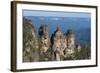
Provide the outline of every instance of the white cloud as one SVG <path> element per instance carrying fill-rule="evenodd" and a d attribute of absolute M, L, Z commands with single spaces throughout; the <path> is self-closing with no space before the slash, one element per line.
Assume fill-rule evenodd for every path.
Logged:
<path fill-rule="evenodd" d="M 54 18 L 51 18 L 51 20 L 61 20 L 61 18 L 56 17 L 52 17 Z"/>

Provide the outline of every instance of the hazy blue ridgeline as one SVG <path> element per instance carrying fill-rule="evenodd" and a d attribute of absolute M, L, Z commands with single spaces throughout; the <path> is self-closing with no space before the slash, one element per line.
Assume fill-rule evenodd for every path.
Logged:
<path fill-rule="evenodd" d="M 60 26 L 62 31 L 65 33 L 68 29 L 72 29 L 75 33 L 76 42 L 81 42 L 86 44 L 90 44 L 91 40 L 91 27 L 90 29 L 91 25 L 90 27 L 91 23 L 90 24 L 91 20 L 90 18 L 73 17 L 53 17 L 47 16 L 49 17 L 37 16 L 25 16 L 25 18 L 26 18 L 32 21 L 32 22 L 35 27 L 36 32 L 38 33 L 38 30 L 42 23 L 43 24 L 47 24 L 49 29 L 49 36 L 51 36 L 51 34 L 55 31 L 57 26 L 59 25 Z"/>

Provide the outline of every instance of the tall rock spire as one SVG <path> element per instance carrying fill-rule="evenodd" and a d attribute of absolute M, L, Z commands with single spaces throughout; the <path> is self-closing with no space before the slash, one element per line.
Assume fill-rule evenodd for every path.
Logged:
<path fill-rule="evenodd" d="M 42 24 L 39 29 L 40 44 L 41 45 L 40 49 L 41 47 L 40 51 L 42 52 L 46 52 L 49 48 L 50 46 L 50 41 L 48 31 L 48 26 L 46 24 Z"/>
<path fill-rule="evenodd" d="M 34 27 L 31 21 L 27 19 L 24 17 L 23 18 L 23 62 L 29 62 L 38 61 L 38 54 L 36 50 L 38 49 L 38 43 L 37 38 Z"/>
<path fill-rule="evenodd" d="M 75 36 L 73 31 L 72 30 L 68 30 L 66 34 L 66 42 L 67 40 L 66 47 L 67 45 L 65 52 L 66 50 L 65 55 L 66 53 L 66 58 L 69 57 L 71 58 L 74 57 L 75 49 Z"/>
<path fill-rule="evenodd" d="M 61 61 L 61 57 L 65 54 L 64 53 L 63 51 L 65 50 L 61 47 L 63 47 L 62 43 L 64 43 L 63 38 L 63 34 L 60 28 L 60 27 L 57 26 L 56 30 L 53 34 L 51 38 L 53 39 L 51 39 L 52 43 L 52 49 L 54 53 L 54 55 L 52 59 L 55 60 L 59 61 L 60 59 Z"/>

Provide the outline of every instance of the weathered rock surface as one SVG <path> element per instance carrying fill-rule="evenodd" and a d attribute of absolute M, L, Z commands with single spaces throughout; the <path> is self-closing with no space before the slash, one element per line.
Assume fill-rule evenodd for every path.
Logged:
<path fill-rule="evenodd" d="M 62 58 L 64 55 L 64 51 L 66 47 L 66 39 L 65 39 L 61 30 L 60 27 L 57 27 L 56 31 L 54 32 L 51 38 L 52 48 L 53 52 L 52 56 L 52 60 L 58 60 L 56 61 L 62 60 Z"/>
<path fill-rule="evenodd" d="M 72 30 L 68 30 L 66 34 L 66 39 L 67 43 L 66 44 L 67 46 L 65 50 L 65 54 L 66 58 L 68 57 L 72 57 L 73 58 L 74 57 L 75 49 L 75 39 L 74 32 Z"/>
<path fill-rule="evenodd" d="M 45 24 L 41 24 L 40 28 L 36 30 L 38 30 L 38 36 L 36 31 L 35 33 L 35 28 L 33 23 L 29 20 L 27 18 L 23 17 L 23 62 L 31 62 L 46 61 L 54 61 L 67 60 L 82 59 L 89 59 L 91 57 L 90 53 L 91 53 L 89 48 L 84 45 L 83 46 L 79 44 L 76 45 L 75 40 L 75 35 L 73 30 L 68 30 L 66 33 L 65 35 L 65 32 L 62 32 L 61 28 L 58 26 L 52 34 L 51 37 L 49 36 L 48 25 Z"/>
<path fill-rule="evenodd" d="M 36 35 L 34 27 L 32 24 L 32 22 L 24 17 L 23 20 L 23 62 L 29 62 L 38 61 L 38 44 Z"/>
<path fill-rule="evenodd" d="M 50 40 L 48 32 L 48 26 L 46 24 L 42 24 L 39 29 L 38 34 L 39 32 L 39 47 L 40 51 L 39 49 L 40 55 L 40 61 L 46 61 L 50 60 L 50 53 L 51 55 L 50 46 Z"/>
<path fill-rule="evenodd" d="M 39 31 L 40 44 L 40 50 L 41 54 L 42 52 L 46 52 L 50 47 L 50 40 L 48 32 L 48 26 L 44 24 L 40 26 Z"/>

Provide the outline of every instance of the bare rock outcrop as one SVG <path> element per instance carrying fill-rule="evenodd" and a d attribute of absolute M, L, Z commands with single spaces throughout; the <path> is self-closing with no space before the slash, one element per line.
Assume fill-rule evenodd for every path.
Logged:
<path fill-rule="evenodd" d="M 48 30 L 48 26 L 46 24 L 42 24 L 39 29 L 38 34 L 39 32 L 39 50 L 40 54 L 39 52 L 40 56 L 40 61 L 46 61 L 50 60 L 51 53 L 50 48 L 50 40 Z"/>
<path fill-rule="evenodd" d="M 40 52 L 44 52 L 45 53 L 50 47 L 50 40 L 48 32 L 48 26 L 46 25 L 41 25 L 39 29 L 39 33 L 40 43 Z"/>
<path fill-rule="evenodd" d="M 66 41 L 60 28 L 61 27 L 57 27 L 56 31 L 54 32 L 51 38 L 52 48 L 53 52 L 52 56 L 52 60 L 57 60 L 58 61 L 62 60 L 62 58 L 64 55 L 64 51 L 66 47 Z"/>
<path fill-rule="evenodd" d="M 24 17 L 23 20 L 23 62 L 29 62 L 38 61 L 38 43 L 37 38 L 34 27 L 31 21 L 27 19 Z"/>
<path fill-rule="evenodd" d="M 54 61 L 69 60 L 73 60 L 74 58 L 76 59 L 80 58 L 81 53 L 78 52 L 82 51 L 81 50 L 81 45 L 77 44 L 79 45 L 76 45 L 75 40 L 75 35 L 73 31 L 71 30 L 69 30 L 65 33 L 67 34 L 64 34 L 59 26 L 58 25 L 56 29 L 52 34 L 50 38 L 48 27 L 49 26 L 45 24 L 41 24 L 41 25 L 39 29 L 37 29 L 38 31 L 38 35 L 37 32 L 35 30 L 34 23 L 33 25 L 32 21 L 27 19 L 28 18 L 23 17 L 23 62 L 33 62 L 37 61 L 35 62 L 42 61 L 52 61 L 50 60 Z M 80 57 L 75 57 L 75 56 L 79 56 Z M 80 54 L 75 54 L 78 53 Z"/>
<path fill-rule="evenodd" d="M 66 39 L 67 43 L 66 43 L 65 56 L 67 59 L 68 57 L 73 58 L 74 57 L 75 49 L 75 36 L 73 31 L 72 30 L 68 30 L 66 34 Z"/>

